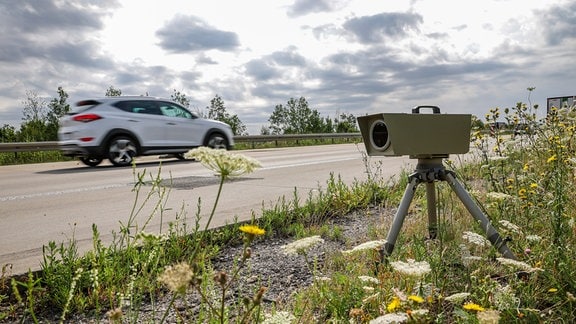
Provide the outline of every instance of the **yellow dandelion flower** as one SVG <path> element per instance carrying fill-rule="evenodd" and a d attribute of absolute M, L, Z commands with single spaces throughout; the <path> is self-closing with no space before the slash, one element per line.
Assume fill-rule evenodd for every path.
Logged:
<path fill-rule="evenodd" d="M 537 268 L 541 268 L 542 264 L 542 261 L 538 261 L 535 263 L 535 267 Z"/>
<path fill-rule="evenodd" d="M 467 310 L 476 311 L 480 312 L 486 310 L 483 307 L 477 304 L 473 303 L 470 302 L 463 305 L 463 308 Z"/>
<path fill-rule="evenodd" d="M 251 225 L 243 225 L 239 227 L 239 230 L 249 235 L 263 235 L 265 234 L 265 230 L 258 227 L 259 226 Z"/>
<path fill-rule="evenodd" d="M 547 163 L 549 163 L 553 162 L 557 160 L 557 156 L 555 155 L 553 155 L 547 159 Z"/>
<path fill-rule="evenodd" d="M 523 169 L 523 171 L 528 171 L 529 169 L 529 164 L 525 163 L 527 164 L 524 164 Z"/>
<path fill-rule="evenodd" d="M 525 188 L 521 188 L 518 192 L 518 195 L 522 198 L 524 197 L 525 198 L 527 191 Z"/>
<path fill-rule="evenodd" d="M 409 298 L 408 299 L 418 303 L 423 303 L 424 301 L 425 300 L 421 297 L 416 295 L 411 295 L 407 297 Z"/>
<path fill-rule="evenodd" d="M 401 304 L 401 300 L 397 297 L 393 297 L 392 301 L 387 305 L 387 311 L 390 313 L 394 312 L 397 308 L 399 308 Z"/>
<path fill-rule="evenodd" d="M 536 183 L 531 183 L 530 186 L 530 188 L 537 188 L 538 186 L 538 184 Z"/>
<path fill-rule="evenodd" d="M 553 293 L 558 291 L 558 289 L 556 288 L 551 288 L 547 291 Z"/>

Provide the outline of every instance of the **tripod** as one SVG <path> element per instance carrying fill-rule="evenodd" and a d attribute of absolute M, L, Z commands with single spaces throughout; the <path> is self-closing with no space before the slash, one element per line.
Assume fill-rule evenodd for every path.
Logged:
<path fill-rule="evenodd" d="M 457 179 L 453 171 L 446 170 L 442 162 L 442 158 L 448 157 L 446 154 L 441 156 L 427 157 L 418 157 L 418 162 L 415 172 L 409 176 L 409 181 L 388 233 L 381 255 L 382 259 L 391 255 L 401 228 L 417 187 L 421 182 L 426 184 L 428 216 L 429 227 L 428 227 L 430 239 L 435 239 L 437 235 L 437 222 L 435 181 L 446 181 L 471 214 L 480 224 L 486 236 L 493 246 L 506 258 L 516 260 L 515 255 L 510 251 L 505 242 L 496 230 L 491 224 L 489 220 L 462 185 Z"/>

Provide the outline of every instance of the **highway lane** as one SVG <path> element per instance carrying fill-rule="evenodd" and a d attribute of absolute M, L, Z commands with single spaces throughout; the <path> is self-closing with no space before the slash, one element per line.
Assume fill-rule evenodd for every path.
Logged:
<path fill-rule="evenodd" d="M 73 238 L 78 242 L 80 253 L 90 249 L 92 244 L 92 223 L 97 226 L 104 243 L 112 241 L 112 231 L 118 232 L 121 222 L 126 224 L 137 195 L 134 191 L 135 173 L 146 173 L 146 181 L 159 174 L 164 179 L 173 181 L 162 214 L 156 213 L 149 222 L 145 231 L 150 232 L 166 231 L 169 223 L 185 212 L 189 226 L 193 225 L 195 214 L 198 208 L 198 199 L 201 198 L 201 223 L 205 222 L 217 194 L 218 178 L 196 161 L 160 160 L 155 157 L 138 158 L 136 168 L 119 168 L 106 164 L 96 168 L 85 167 L 77 161 L 13 166 L 0 166 L 0 267 L 9 264 L 14 274 L 39 269 L 42 256 L 42 246 L 50 241 L 65 242 Z M 352 183 L 356 179 L 364 180 L 366 176 L 362 153 L 364 149 L 362 145 L 343 144 L 333 145 L 236 151 L 261 161 L 262 167 L 257 171 L 225 184 L 212 226 L 220 226 L 237 220 L 245 220 L 259 216 L 263 207 L 272 207 L 282 195 L 291 200 L 295 190 L 304 198 L 313 190 L 324 187 L 331 174 L 340 175 L 345 183 Z M 405 157 L 371 158 L 379 163 L 384 177 L 394 176 L 402 169 L 413 169 L 416 162 Z M 142 229 L 158 200 L 154 195 L 135 218 L 135 223 Z M 151 187 L 145 185 L 139 193 L 140 201 Z"/>

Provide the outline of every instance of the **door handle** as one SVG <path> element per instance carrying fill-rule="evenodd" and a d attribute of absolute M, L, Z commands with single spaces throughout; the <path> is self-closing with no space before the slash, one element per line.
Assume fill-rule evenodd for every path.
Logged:
<path fill-rule="evenodd" d="M 172 122 L 168 122 L 167 125 L 178 125 L 176 123 Z"/>

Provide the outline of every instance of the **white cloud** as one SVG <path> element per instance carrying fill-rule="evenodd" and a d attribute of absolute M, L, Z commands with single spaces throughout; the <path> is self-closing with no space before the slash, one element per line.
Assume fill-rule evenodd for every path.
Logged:
<path fill-rule="evenodd" d="M 21 119 L 21 104 L 27 90 L 37 91 L 41 96 L 54 97 L 59 85 L 69 93 L 71 102 L 87 97 L 102 96 L 111 84 L 126 94 L 148 94 L 169 97 L 175 88 L 189 96 L 194 107 L 203 109 L 216 94 L 221 96 L 229 110 L 251 127 L 250 133 L 258 133 L 277 104 L 285 104 L 289 98 L 304 96 L 312 107 L 327 116 L 342 112 L 359 115 L 381 111 L 406 111 L 418 104 L 438 104 L 444 112 L 466 112 L 482 116 L 491 107 L 509 107 L 527 99 L 527 87 L 535 86 L 531 100 L 544 106 L 546 97 L 575 95 L 573 85 L 575 80 L 573 50 L 576 46 L 576 0 L 539 1 L 535 0 L 440 1 L 405 0 L 393 1 L 342 0 L 338 1 L 294 0 L 271 1 L 267 0 L 235 1 L 230 0 L 196 1 L 175 0 L 153 1 L 41 1 L 23 0 L 16 6 L 0 2 L 0 76 L 0 123 L 17 124 Z"/>

